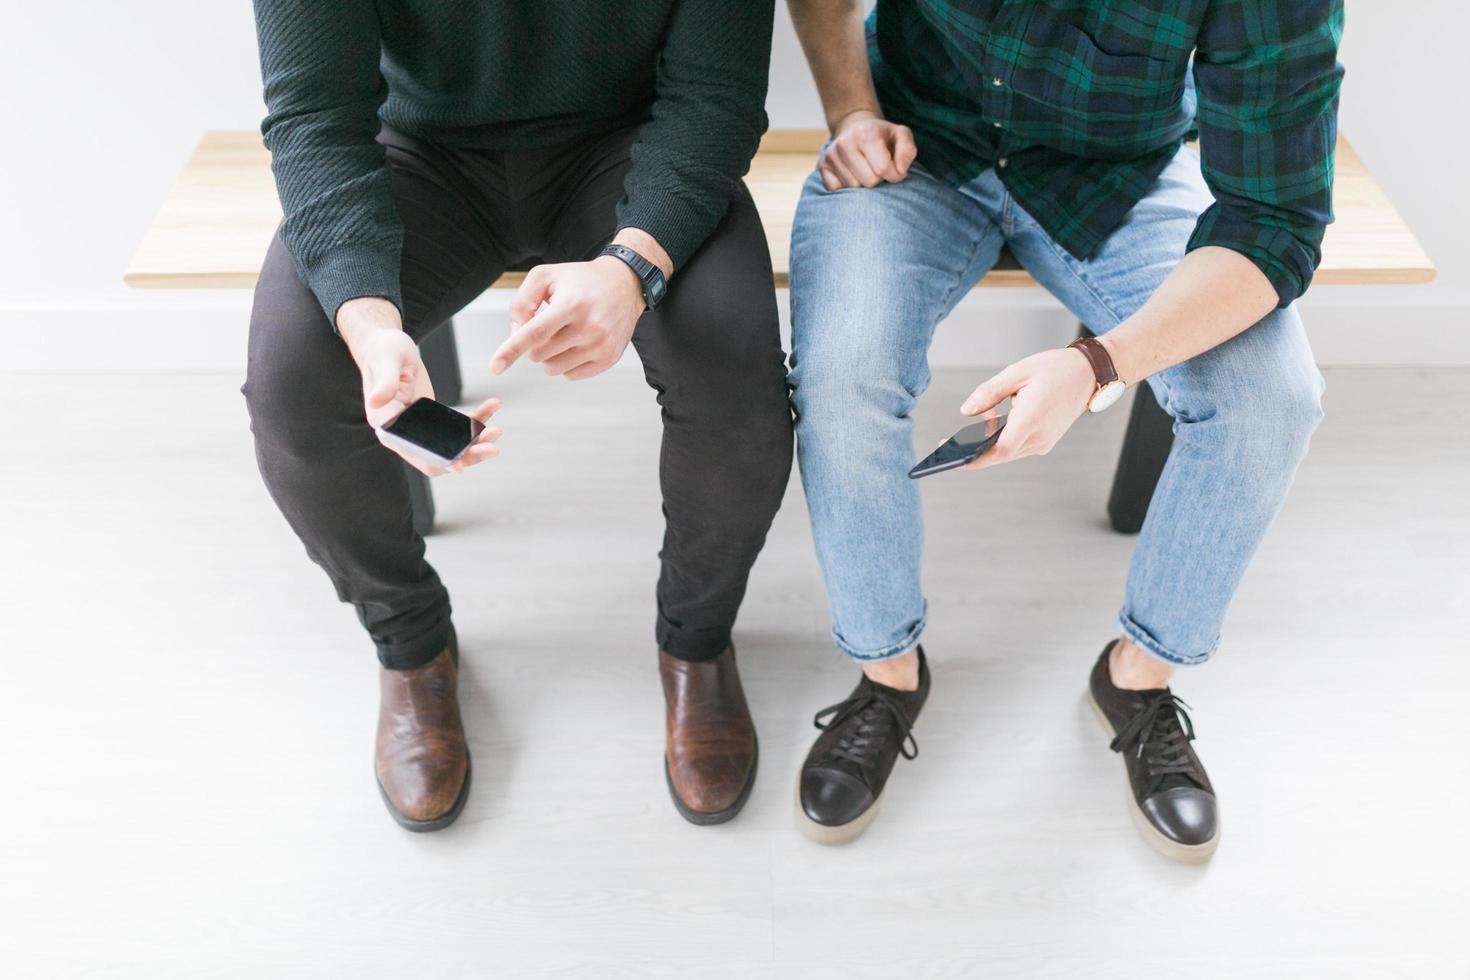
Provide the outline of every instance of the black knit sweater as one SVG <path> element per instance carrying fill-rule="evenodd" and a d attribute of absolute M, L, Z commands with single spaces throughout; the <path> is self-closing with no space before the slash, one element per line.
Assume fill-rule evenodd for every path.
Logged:
<path fill-rule="evenodd" d="M 420 139 L 463 147 L 511 150 L 574 141 L 642 121 L 616 226 L 641 228 L 660 242 L 678 268 L 702 242 L 727 210 L 764 130 L 773 0 L 254 0 L 267 114 L 262 126 L 285 215 L 281 236 L 331 320 L 340 304 L 356 296 L 384 296 L 400 306 L 399 269 L 401 238 L 382 149 L 375 141 L 379 120 Z"/>

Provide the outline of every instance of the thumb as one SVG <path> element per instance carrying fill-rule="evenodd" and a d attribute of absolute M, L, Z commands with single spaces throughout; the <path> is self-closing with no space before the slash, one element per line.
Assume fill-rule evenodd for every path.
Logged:
<path fill-rule="evenodd" d="M 542 303 L 549 299 L 553 278 L 549 266 L 539 265 L 529 270 L 509 305 L 510 320 L 515 327 L 528 321 L 535 315 Z"/>
<path fill-rule="evenodd" d="M 386 358 L 378 363 L 369 365 L 365 376 L 366 403 L 369 408 L 380 408 L 393 401 L 398 392 L 404 366 L 400 358 Z"/>
<path fill-rule="evenodd" d="M 906 177 L 909 169 L 917 155 L 917 150 L 911 130 L 907 127 L 899 126 L 894 135 L 892 154 L 895 167 L 901 178 Z"/>
<path fill-rule="evenodd" d="M 1003 370 L 977 387 L 964 402 L 959 411 L 966 416 L 978 415 L 994 408 L 1007 398 L 1014 394 L 1019 387 L 1021 379 L 1016 367 L 1012 366 Z"/>

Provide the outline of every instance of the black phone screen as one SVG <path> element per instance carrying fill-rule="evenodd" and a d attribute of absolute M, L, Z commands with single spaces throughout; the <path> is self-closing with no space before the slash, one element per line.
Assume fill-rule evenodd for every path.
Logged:
<path fill-rule="evenodd" d="M 430 398 L 419 398 L 387 426 L 384 430 L 417 445 L 442 458 L 453 460 L 471 444 L 484 430 L 484 424 Z"/>
<path fill-rule="evenodd" d="M 956 433 L 932 453 L 914 466 L 909 473 L 910 478 L 916 478 L 966 465 L 979 457 L 995 443 L 1005 426 L 1005 415 L 970 425 Z"/>

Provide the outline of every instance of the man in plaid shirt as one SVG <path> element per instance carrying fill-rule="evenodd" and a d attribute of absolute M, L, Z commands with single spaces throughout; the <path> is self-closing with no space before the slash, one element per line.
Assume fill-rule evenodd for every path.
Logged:
<path fill-rule="evenodd" d="M 834 135 L 803 192 L 792 239 L 793 400 L 797 411 L 798 456 L 833 616 L 833 639 L 864 671 L 854 694 L 817 718 L 823 730 L 801 770 L 797 822 L 814 839 L 837 844 L 856 838 L 871 819 L 897 756 L 916 753 L 911 732 L 928 693 L 931 675 L 919 639 L 928 619 L 919 576 L 922 540 L 918 491 L 912 480 L 911 409 L 928 382 L 927 349 L 937 325 L 1008 248 L 1097 338 L 1027 357 L 984 382 L 959 407 L 964 416 L 994 418 L 1010 399 L 1004 429 L 973 470 L 1048 452 L 1082 414 L 1114 404 L 1126 386 L 1146 382 L 1175 422 L 1175 442 L 1132 559 L 1117 631 L 1092 669 L 1088 696 L 1125 763 L 1135 822 L 1152 845 L 1179 861 L 1206 861 L 1219 842 L 1219 804 L 1192 746 L 1193 724 L 1167 685 L 1175 667 L 1202 663 L 1215 651 L 1226 610 L 1289 485 L 1319 419 L 1322 383 L 1293 302 L 1311 282 L 1331 210 L 1342 0 L 880 0 L 866 23 L 856 0 L 788 0 Z"/>

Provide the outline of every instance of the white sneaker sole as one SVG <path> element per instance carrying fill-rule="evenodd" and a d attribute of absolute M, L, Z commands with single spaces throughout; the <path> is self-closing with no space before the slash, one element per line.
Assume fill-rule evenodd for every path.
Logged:
<path fill-rule="evenodd" d="M 1201 864 L 1210 860 L 1218 845 L 1221 835 L 1221 829 L 1218 823 L 1215 835 L 1208 841 L 1197 845 L 1187 845 L 1173 840 L 1152 825 L 1135 800 L 1127 777 L 1126 762 L 1122 762 L 1125 772 L 1125 795 L 1132 820 L 1139 833 L 1150 846 L 1165 857 L 1177 862 L 1191 864 Z M 1116 737 L 1116 731 L 1088 688 L 1086 692 L 1087 702 L 1110 740 Z"/>

